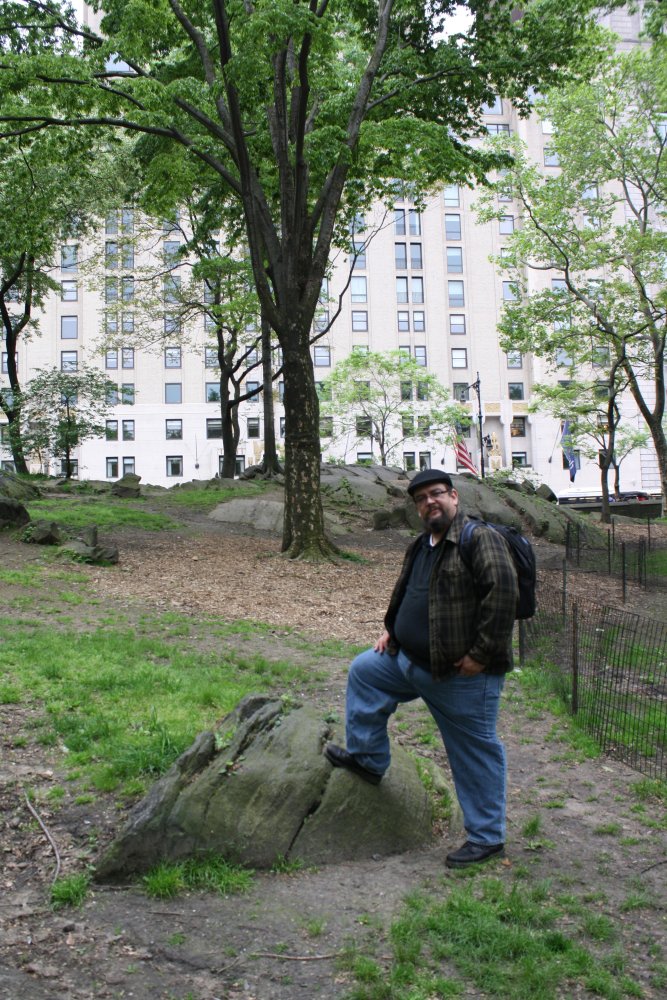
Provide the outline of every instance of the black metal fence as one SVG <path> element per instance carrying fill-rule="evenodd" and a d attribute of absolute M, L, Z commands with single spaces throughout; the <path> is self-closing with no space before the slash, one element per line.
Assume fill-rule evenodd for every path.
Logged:
<path fill-rule="evenodd" d="M 650 519 L 637 523 L 636 537 L 631 541 L 617 536 L 615 523 L 612 518 L 611 526 L 602 526 L 594 533 L 573 523 L 567 525 L 565 543 L 565 558 L 569 565 L 588 572 L 594 572 L 617 577 L 622 581 L 624 597 L 629 582 L 647 589 L 667 588 L 667 542 L 657 538 Z"/>
<path fill-rule="evenodd" d="M 606 752 L 650 777 L 667 779 L 667 625 L 623 610 L 569 597 L 564 591 L 541 585 L 538 594 L 538 612 L 532 620 L 520 623 L 520 658 L 541 656 L 543 669 L 552 670 L 553 685 L 568 703 L 572 712 Z"/>

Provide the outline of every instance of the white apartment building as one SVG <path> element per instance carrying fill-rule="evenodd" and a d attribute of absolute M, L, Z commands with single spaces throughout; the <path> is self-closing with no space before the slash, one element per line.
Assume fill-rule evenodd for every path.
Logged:
<path fill-rule="evenodd" d="M 499 220 L 479 225 L 473 207 L 478 195 L 472 190 L 447 185 L 429 197 L 421 213 L 408 201 L 398 200 L 391 211 L 379 206 L 366 218 L 367 249 L 358 257 L 342 310 L 329 332 L 312 346 L 316 381 L 324 381 L 334 365 L 357 347 L 378 351 L 403 349 L 434 373 L 456 399 L 467 399 L 476 422 L 478 402 L 474 385 L 479 377 L 483 438 L 498 440 L 501 468 L 528 467 L 559 494 L 571 485 L 562 453 L 560 421 L 529 411 L 532 386 L 547 377 L 541 360 L 500 349 L 496 325 L 505 299 L 513 294 L 509 280 L 489 259 L 500 256 L 505 241 L 521 222 L 519 206 L 508 194 Z M 79 479 L 114 480 L 130 471 L 140 475 L 143 483 L 170 486 L 194 479 L 209 479 L 220 472 L 221 451 L 217 361 L 203 319 L 192 327 L 184 344 L 166 334 L 159 350 L 142 348 L 134 337 L 134 309 L 142 292 L 133 279 L 142 262 L 117 235 L 133 228 L 134 216 L 129 208 L 100 224 L 99 245 L 104 245 L 105 280 L 91 280 L 87 261 L 94 249 L 71 240 L 62 247 L 54 272 L 61 293 L 51 295 L 39 320 L 40 336 L 20 342 L 18 353 L 19 377 L 24 384 L 36 368 L 72 369 L 85 364 L 99 366 L 118 387 L 117 401 L 109 413 L 106 438 L 84 442 L 76 452 Z M 513 131 L 526 143 L 531 157 L 549 170 L 549 133 L 536 118 L 520 120 L 508 102 L 499 100 L 484 115 L 489 132 Z M 260 461 L 263 449 L 263 408 L 259 397 L 242 405 L 237 470 Z M 407 469 L 431 466 L 457 470 L 453 447 L 435 439 L 403 442 L 402 461 Z M 657 464 L 652 448 L 631 454 L 623 465 L 622 490 L 660 490 Z M 373 458 L 373 441 L 355 441 L 348 451 L 334 439 L 322 439 L 322 455 L 353 461 Z M 110 295 L 126 306 L 118 323 L 116 347 L 99 350 Z M 606 20 L 630 44 L 637 41 L 639 17 L 618 11 Z M 328 289 L 334 303 L 349 277 L 349 261 L 336 259 Z M 599 490 L 599 467 L 581 457 L 576 486 Z M 154 232 L 156 253 L 170 256 L 180 237 L 168 227 Z M 480 426 L 474 422 L 465 439 L 475 464 L 480 467 Z M 276 438 L 282 441 L 284 422 L 276 385 Z M 12 463 L 5 429 L 0 456 L 3 465 Z M 7 358 L 3 356 L 0 386 L 7 386 Z M 628 404 L 625 419 L 638 421 L 634 406 Z M 550 280 L 528 274 L 528 284 Z M 44 470 L 59 474 L 60 465 Z"/>

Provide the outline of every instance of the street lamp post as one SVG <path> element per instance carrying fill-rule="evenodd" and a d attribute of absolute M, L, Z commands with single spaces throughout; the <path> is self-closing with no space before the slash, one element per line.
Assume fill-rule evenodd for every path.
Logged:
<path fill-rule="evenodd" d="M 481 479 L 485 478 L 484 451 L 484 440 L 482 422 L 481 385 L 479 372 L 477 372 L 477 377 L 476 381 L 466 386 L 461 392 L 461 396 L 460 400 L 462 403 L 467 402 L 466 395 L 467 390 L 473 389 L 477 395 L 478 411 L 478 422 L 480 453 L 480 467 Z"/>

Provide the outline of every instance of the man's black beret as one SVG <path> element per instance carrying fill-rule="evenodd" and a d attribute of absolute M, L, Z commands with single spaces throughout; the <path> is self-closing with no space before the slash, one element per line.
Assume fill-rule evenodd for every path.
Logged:
<path fill-rule="evenodd" d="M 433 468 L 423 470 L 416 474 L 408 486 L 408 492 L 412 497 L 415 491 L 420 487 L 438 483 L 444 483 L 449 489 L 453 489 L 453 483 L 450 475 L 442 470 Z"/>

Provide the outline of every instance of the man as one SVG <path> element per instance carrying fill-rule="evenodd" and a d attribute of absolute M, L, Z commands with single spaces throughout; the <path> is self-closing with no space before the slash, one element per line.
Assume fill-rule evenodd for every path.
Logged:
<path fill-rule="evenodd" d="M 346 768 L 373 785 L 379 783 L 391 760 L 386 723 L 399 704 L 421 697 L 433 715 L 445 744 L 468 839 L 464 845 L 446 857 L 447 866 L 460 868 L 504 854 L 506 765 L 504 748 L 495 730 L 504 674 L 512 668 L 511 642 L 518 595 L 518 584 L 512 557 L 502 536 L 482 525 L 471 534 L 470 569 L 460 554 L 459 541 L 466 517 L 459 509 L 459 496 L 448 473 L 432 468 L 415 475 L 408 488 L 426 529 L 409 547 L 385 617 L 385 629 L 375 646 L 353 660 L 348 677 L 346 721 L 346 749 L 329 743 L 323 751 L 333 766 Z"/>

